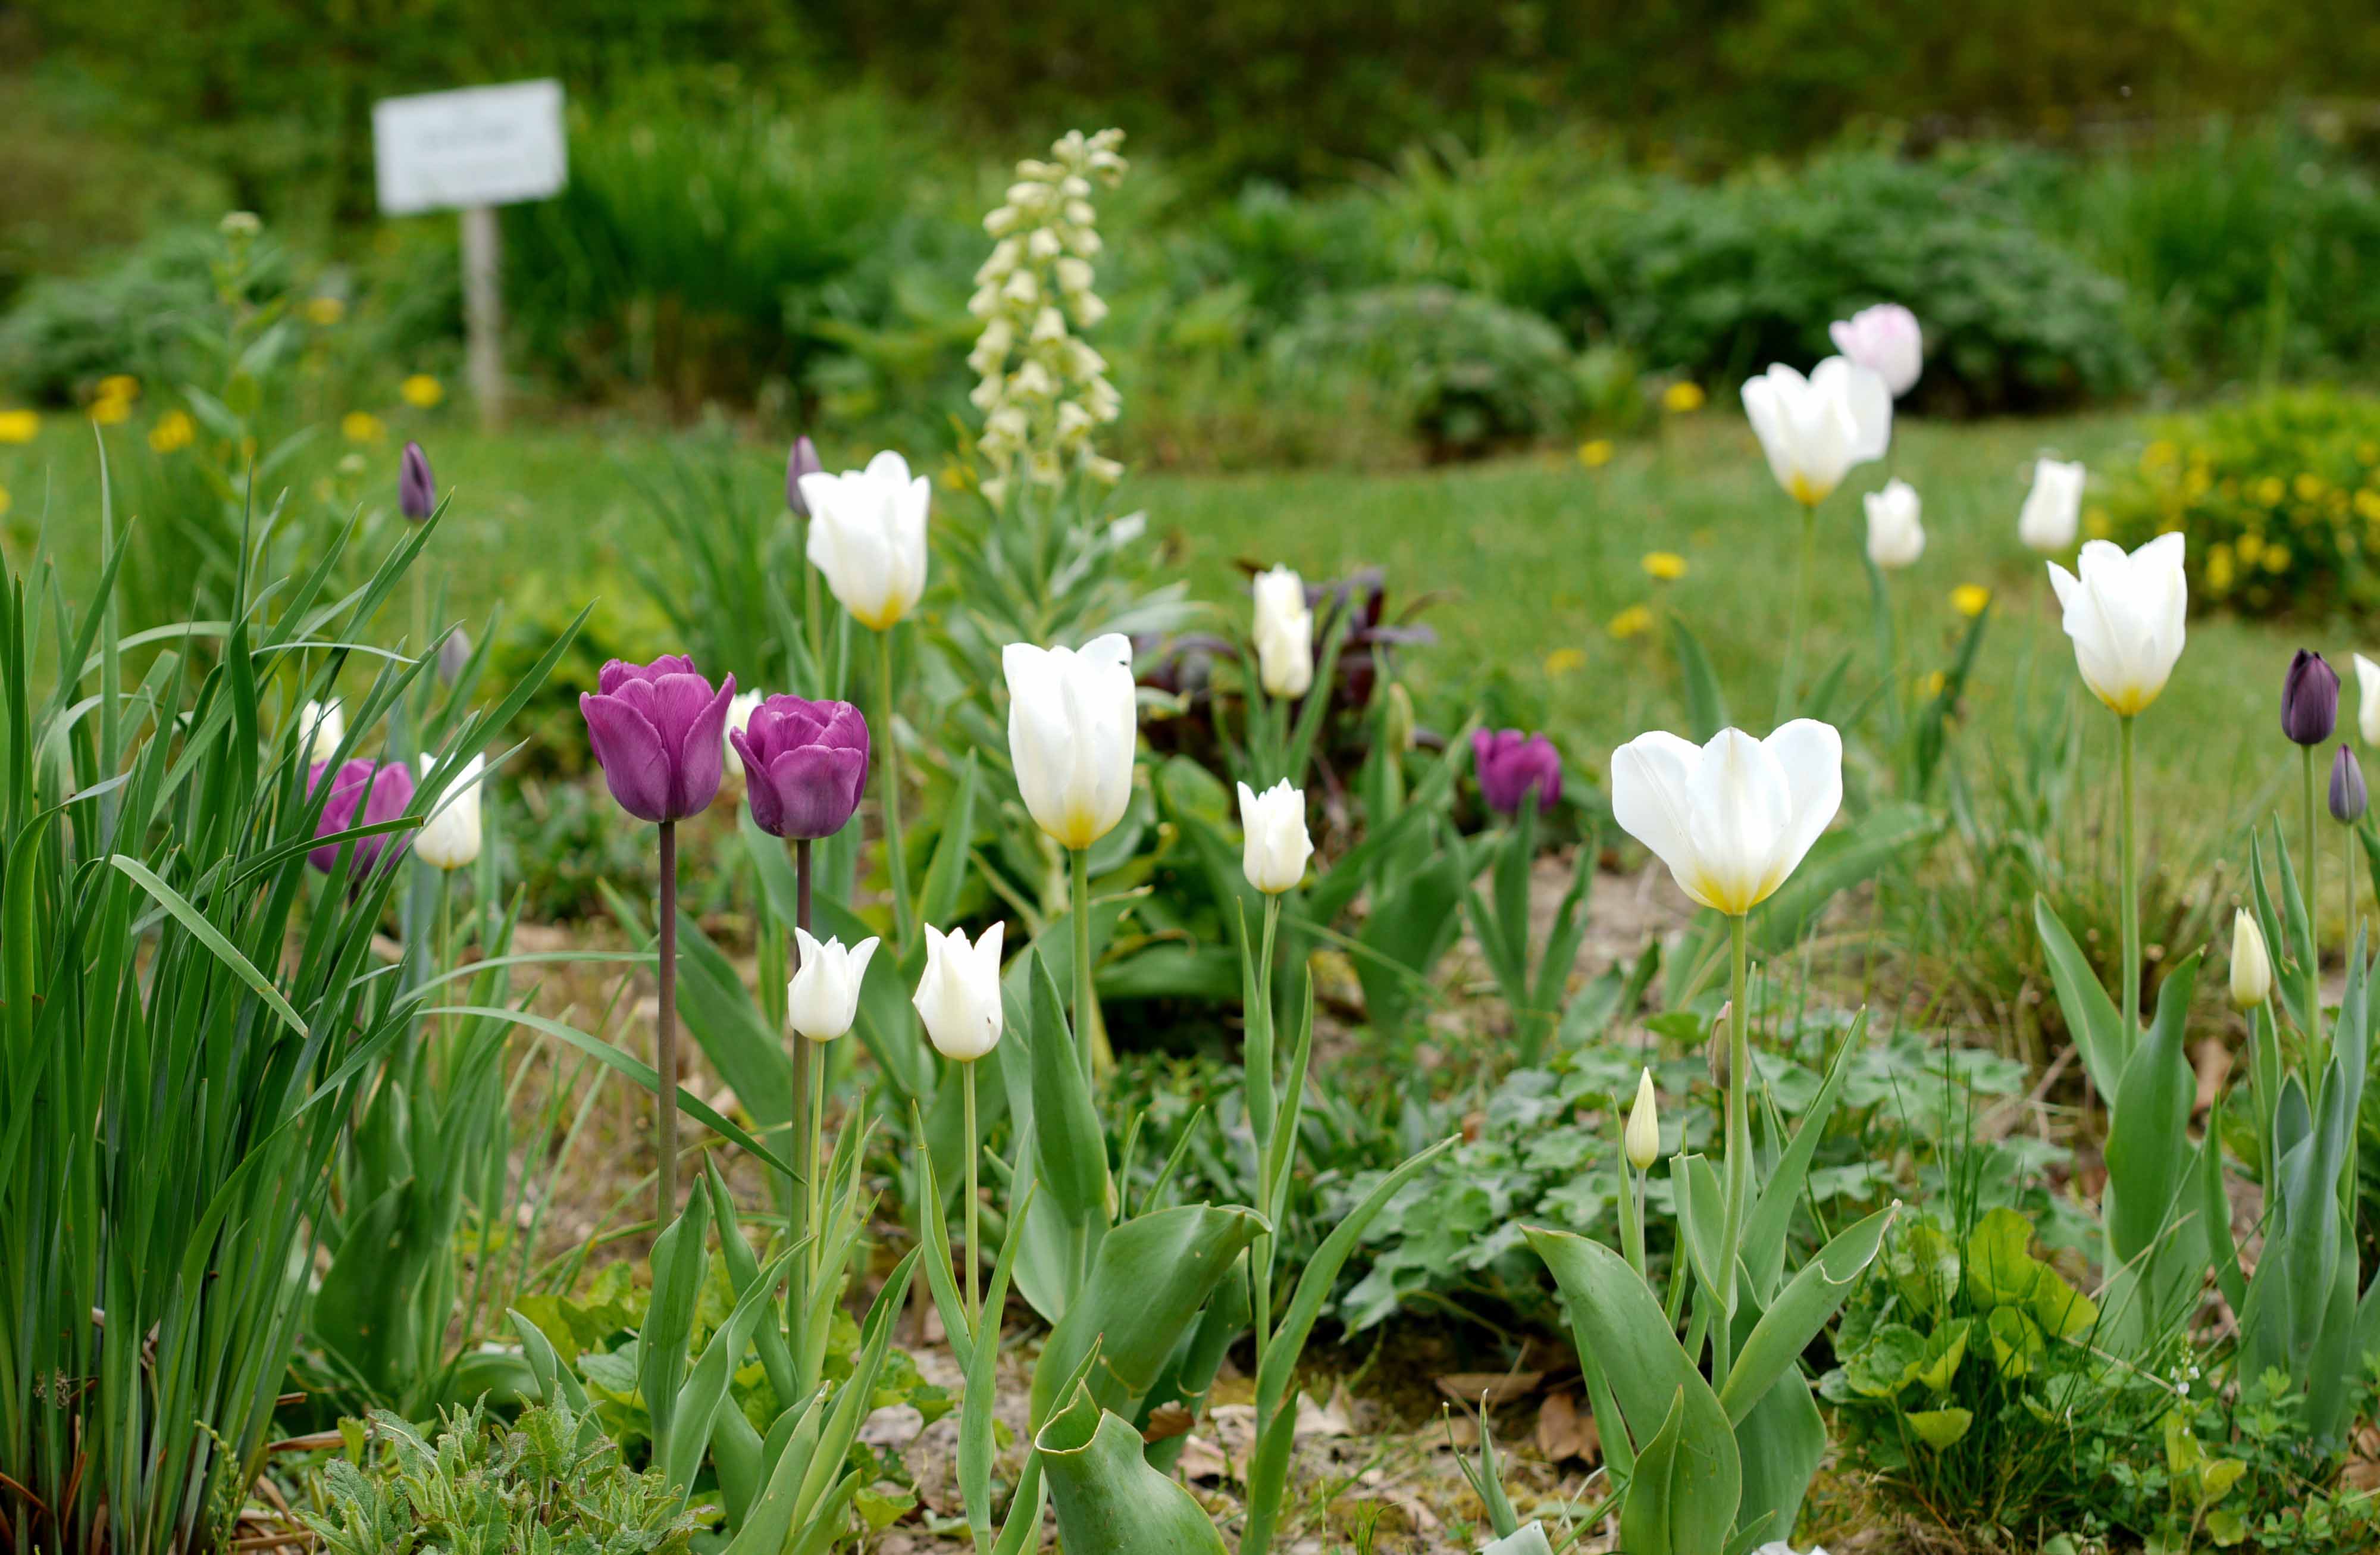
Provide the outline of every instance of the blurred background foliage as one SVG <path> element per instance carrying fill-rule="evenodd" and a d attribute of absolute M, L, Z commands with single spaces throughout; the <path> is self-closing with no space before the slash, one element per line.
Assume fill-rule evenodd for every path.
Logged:
<path fill-rule="evenodd" d="M 20 0 L 0 6 L 0 112 L 10 125 L 11 197 L 0 210 L 0 395 L 50 407 L 89 403 L 110 374 L 186 380 L 175 302 L 210 288 L 195 229 L 231 206 L 263 216 L 280 258 L 255 277 L 339 330 L 325 403 L 389 404 L 405 378 L 451 375 L 461 351 L 453 222 L 374 217 L 369 106 L 384 94 L 553 73 L 570 91 L 572 183 L 559 199 L 505 212 L 511 370 L 532 396 L 685 422 L 720 409 L 773 433 L 827 419 L 919 450 L 964 441 L 971 278 L 1008 160 L 1069 124 L 1123 126 L 1137 171 L 1106 213 L 1101 348 L 1134 383 L 1116 452 L 1144 464 L 1216 467 L 1435 460 L 1633 427 L 1681 380 L 1717 394 L 1762 362 L 1825 355 L 1825 322 L 1885 297 L 1908 302 L 1930 332 L 1919 411 L 1952 415 L 2044 410 L 2261 381 L 2364 378 L 2380 354 L 2380 103 L 2361 98 L 2380 62 L 2380 13 L 2340 0 L 2184 6 L 2110 0 L 1844 12 L 1799 0 L 1553 7 L 1222 1 L 1186 18 L 1172 8 L 931 0 L 868 5 L 598 0 L 563 11 L 517 4 Z"/>

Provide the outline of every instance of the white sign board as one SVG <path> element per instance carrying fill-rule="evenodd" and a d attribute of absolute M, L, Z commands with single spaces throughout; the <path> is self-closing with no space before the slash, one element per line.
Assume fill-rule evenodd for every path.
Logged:
<path fill-rule="evenodd" d="M 547 198 L 562 190 L 567 177 L 562 86 L 556 80 L 537 80 L 382 100 L 372 107 L 378 198 L 383 214 L 399 215 L 434 210 L 487 207 Z"/>

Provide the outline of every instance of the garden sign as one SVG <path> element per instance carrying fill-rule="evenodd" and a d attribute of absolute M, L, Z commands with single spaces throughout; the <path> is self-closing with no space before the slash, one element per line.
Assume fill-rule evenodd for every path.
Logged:
<path fill-rule="evenodd" d="M 397 215 L 448 209 L 460 211 L 470 380 L 482 419 L 491 423 L 501 420 L 503 396 L 499 243 L 495 206 L 552 197 L 567 180 L 561 83 L 543 79 L 385 99 L 373 105 L 373 127 L 378 199 L 383 214 Z"/>

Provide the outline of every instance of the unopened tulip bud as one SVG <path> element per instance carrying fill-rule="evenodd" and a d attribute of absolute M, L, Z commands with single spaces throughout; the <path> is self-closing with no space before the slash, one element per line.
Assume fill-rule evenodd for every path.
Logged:
<path fill-rule="evenodd" d="M 308 701 L 299 711 L 298 726 L 307 744 L 309 765 L 327 762 L 334 757 L 345 736 L 344 704 L 336 698 L 322 702 Z"/>
<path fill-rule="evenodd" d="M 2266 944 L 2256 918 L 2244 908 L 2236 912 L 2229 970 L 2229 995 L 2234 1007 L 2245 1012 L 2264 1004 L 2271 993 L 2272 970 Z"/>
<path fill-rule="evenodd" d="M 2366 746 L 2380 747 L 2380 663 L 2357 652 L 2352 656 L 2360 691 L 2359 729 Z"/>
<path fill-rule="evenodd" d="M 1305 820 L 1305 796 L 1284 779 L 1259 796 L 1244 782 L 1236 785 L 1244 835 L 1244 872 L 1249 883 L 1260 892 L 1276 896 L 1294 888 L 1303 879 L 1312 847 Z"/>
<path fill-rule="evenodd" d="M 2044 554 L 2060 553 L 2074 543 L 2079 529 L 2082 498 L 2087 477 L 2086 467 L 2079 461 L 2065 462 L 2045 457 L 2037 460 L 2034 481 L 2020 511 L 2019 538 L 2028 548 Z"/>
<path fill-rule="evenodd" d="M 1411 694 L 1401 681 L 1389 686 L 1384 734 L 1390 751 L 1400 754 L 1410 750 L 1415 747 L 1417 720 Z"/>
<path fill-rule="evenodd" d="M 847 1033 L 854 1023 L 865 972 L 880 942 L 872 936 L 847 949 L 837 938 L 820 942 L 805 929 L 795 928 L 799 965 L 787 988 L 787 1020 L 791 1028 L 812 1042 L 831 1041 Z"/>
<path fill-rule="evenodd" d="M 459 626 L 453 629 L 441 643 L 436 662 L 436 673 L 441 682 L 451 686 L 457 681 L 469 662 L 472 652 L 472 644 Z"/>
<path fill-rule="evenodd" d="M 468 868 L 480 858 L 483 837 L 480 794 L 484 758 L 475 754 L 462 769 L 460 778 L 439 800 L 436 809 L 415 835 L 413 844 L 416 855 L 439 870 L 449 871 Z M 424 752 L 418 760 L 426 779 L 442 759 L 437 754 Z"/>
<path fill-rule="evenodd" d="M 2304 747 L 2326 743 L 2335 729 L 2339 688 L 2337 674 L 2319 653 L 2298 650 L 2285 676 L 2281 708 L 2281 723 L 2287 738 Z"/>
<path fill-rule="evenodd" d="M 1717 1089 L 1725 1090 L 1730 1081 L 1730 1063 L 1728 1032 L 1729 1024 L 1732 1018 L 1732 1004 L 1731 1001 L 1722 1004 L 1712 1024 L 1707 1053 L 1710 1077 Z"/>
<path fill-rule="evenodd" d="M 2327 803 L 2332 818 L 2344 825 L 2351 825 L 2362 819 L 2368 805 L 2368 796 L 2365 782 L 2357 760 L 2350 748 L 2343 743 L 2338 748 L 2330 774 Z"/>
<path fill-rule="evenodd" d="M 427 456 L 417 442 L 407 442 L 400 454 L 399 506 L 404 518 L 417 522 L 426 520 L 436 508 L 435 483 Z"/>
<path fill-rule="evenodd" d="M 1640 1083 L 1625 1125 L 1623 1145 L 1629 1162 L 1640 1172 L 1648 1171 L 1658 1158 L 1659 1132 L 1656 1090 L 1647 1067 L 1640 1070 Z"/>
<path fill-rule="evenodd" d="M 824 467 L 810 438 L 804 434 L 796 438 L 789 450 L 786 478 L 786 501 L 788 508 L 798 517 L 808 518 L 810 512 L 800 487 L 803 476 L 821 474 Z"/>
<path fill-rule="evenodd" d="M 946 934 L 925 925 L 929 962 L 912 1000 L 935 1050 L 953 1062 L 972 1063 L 992 1052 L 1004 1029 L 1001 978 L 1001 952 L 1004 925 L 996 921 L 970 946 L 963 931 L 953 929 Z"/>

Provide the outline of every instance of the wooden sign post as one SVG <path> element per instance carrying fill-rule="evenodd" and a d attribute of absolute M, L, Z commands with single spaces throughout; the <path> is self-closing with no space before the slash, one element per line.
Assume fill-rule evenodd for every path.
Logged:
<path fill-rule="evenodd" d="M 505 394 L 502 350 L 501 242 L 497 206 L 552 197 L 567 182 L 561 83 L 538 80 L 382 100 L 372 110 L 379 207 L 390 216 L 447 208 L 460 212 L 468 377 L 482 425 L 492 429 L 503 421 Z"/>

